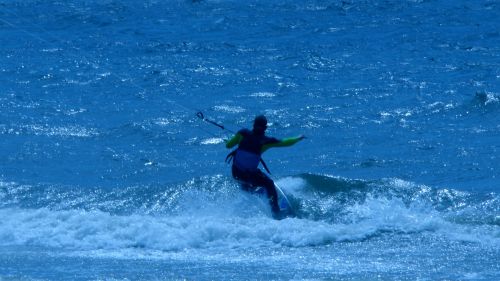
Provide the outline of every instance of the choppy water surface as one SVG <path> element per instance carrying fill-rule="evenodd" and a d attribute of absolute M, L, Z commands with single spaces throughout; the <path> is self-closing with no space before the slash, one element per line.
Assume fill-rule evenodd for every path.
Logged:
<path fill-rule="evenodd" d="M 0 253 L 0 279 L 55 280 L 136 280 L 175 279 L 214 280 L 282 279 L 415 280 L 496 280 L 500 278 L 500 198 L 498 193 L 500 126 L 500 4 L 496 1 L 401 1 L 0 1 Z M 233 130 L 250 125 L 255 115 L 265 113 L 271 123 L 269 134 L 278 137 L 306 134 L 309 138 L 293 147 L 272 150 L 264 154 L 275 179 L 290 197 L 298 216 L 275 222 L 265 201 L 240 191 L 223 160 L 227 152 L 222 142 L 229 134 L 196 118 L 197 111 Z"/>

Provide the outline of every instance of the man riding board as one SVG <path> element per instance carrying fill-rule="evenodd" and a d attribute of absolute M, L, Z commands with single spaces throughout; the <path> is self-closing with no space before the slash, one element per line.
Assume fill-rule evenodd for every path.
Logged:
<path fill-rule="evenodd" d="M 273 216 L 277 216 L 280 211 L 278 203 L 278 198 L 276 188 L 274 182 L 264 173 L 258 167 L 259 163 L 262 163 L 265 169 L 269 172 L 261 157 L 262 153 L 268 149 L 274 147 L 284 147 L 291 146 L 305 138 L 303 135 L 296 137 L 285 138 L 280 140 L 276 138 L 266 136 L 265 134 L 267 127 L 267 120 L 265 116 L 260 115 L 255 118 L 252 130 L 247 129 L 243 129 L 237 132 L 231 139 L 226 142 L 226 148 L 232 148 L 238 144 L 238 148 L 228 155 L 227 160 L 233 160 L 232 169 L 232 173 L 233 177 L 242 183 L 242 188 L 247 191 L 254 192 L 260 187 L 266 188 L 268 199 L 269 199 Z"/>

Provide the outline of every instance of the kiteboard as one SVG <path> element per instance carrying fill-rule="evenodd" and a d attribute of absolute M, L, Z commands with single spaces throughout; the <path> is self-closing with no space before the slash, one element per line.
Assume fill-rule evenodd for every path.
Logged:
<path fill-rule="evenodd" d="M 294 214 L 291 203 L 285 194 L 279 186 L 275 184 L 276 189 L 278 196 L 278 204 L 280 208 L 280 215 L 279 213 L 280 218 L 282 218 L 294 216 Z M 265 188 L 261 187 L 260 187 L 255 190 L 256 193 L 263 195 L 267 198 L 267 192 Z"/>

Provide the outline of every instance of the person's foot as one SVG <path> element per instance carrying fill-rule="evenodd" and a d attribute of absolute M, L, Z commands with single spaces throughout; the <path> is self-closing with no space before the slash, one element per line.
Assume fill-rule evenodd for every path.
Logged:
<path fill-rule="evenodd" d="M 277 220 L 280 220 L 284 218 L 284 213 L 281 212 L 279 208 L 280 207 L 275 207 L 277 208 L 272 208 L 272 217 Z"/>
<path fill-rule="evenodd" d="M 273 219 L 277 220 L 281 220 L 285 218 L 286 217 L 281 214 L 282 213 L 277 212 L 279 213 L 274 213 L 274 211 L 272 215 Z"/>

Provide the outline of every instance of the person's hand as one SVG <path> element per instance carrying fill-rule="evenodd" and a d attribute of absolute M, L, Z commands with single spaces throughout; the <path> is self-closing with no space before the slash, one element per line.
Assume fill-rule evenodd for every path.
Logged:
<path fill-rule="evenodd" d="M 306 138 L 306 136 L 305 135 L 301 135 L 298 137 L 300 141 L 301 140 L 302 140 Z"/>

